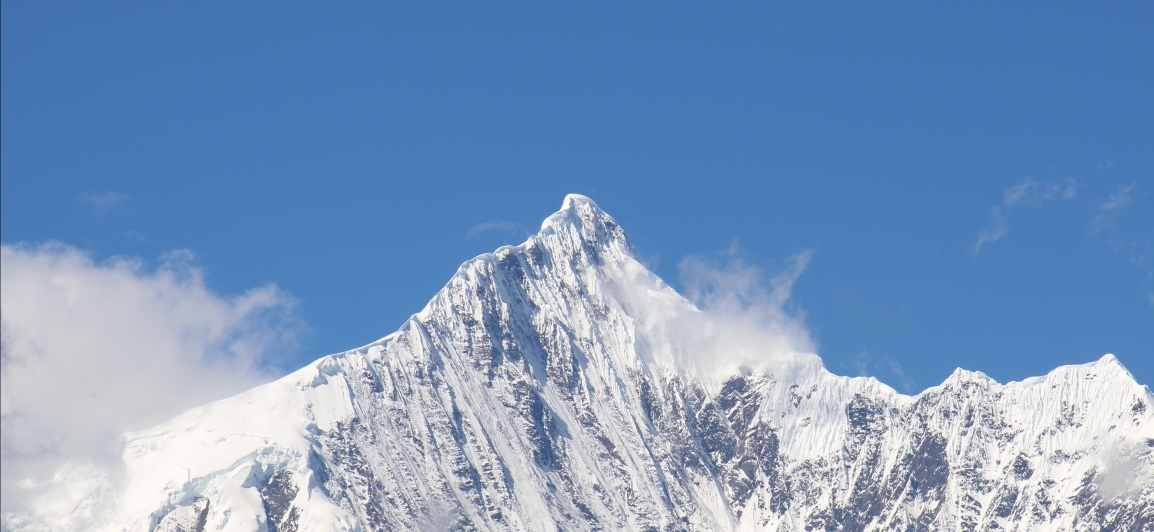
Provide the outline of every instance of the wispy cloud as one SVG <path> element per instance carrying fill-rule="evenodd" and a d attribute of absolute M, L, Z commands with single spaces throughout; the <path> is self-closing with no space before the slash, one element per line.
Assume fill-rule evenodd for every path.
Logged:
<path fill-rule="evenodd" d="M 482 233 L 491 232 L 501 232 L 511 236 L 522 234 L 526 237 L 531 233 L 523 227 L 513 222 L 498 220 L 494 220 L 477 224 L 469 228 L 466 233 L 466 237 L 471 239 Z"/>
<path fill-rule="evenodd" d="M 1150 244 L 1135 237 L 1126 235 L 1119 226 L 1119 219 L 1124 217 L 1130 206 L 1134 204 L 1140 191 L 1138 183 L 1131 183 L 1126 185 L 1118 186 L 1110 192 L 1106 199 L 1098 203 L 1096 213 L 1087 227 L 1087 232 L 1091 235 L 1102 237 L 1115 251 L 1124 252 L 1128 255 L 1132 263 L 1141 264 L 1150 253 Z"/>
<path fill-rule="evenodd" d="M 1106 198 L 1098 203 L 1095 214 L 1086 228 L 1087 234 L 1100 239 L 1116 253 L 1124 255 L 1131 264 L 1141 269 L 1145 275 L 1144 281 L 1152 307 L 1154 307 L 1154 272 L 1154 266 L 1149 259 L 1154 255 L 1154 244 L 1149 235 L 1126 230 L 1123 221 L 1142 193 L 1140 186 L 1136 182 L 1115 187 Z"/>
<path fill-rule="evenodd" d="M 852 371 L 858 376 L 872 376 L 882 381 L 890 384 L 901 391 L 908 393 L 912 392 L 915 385 L 914 381 L 907 376 L 902 367 L 895 359 L 883 353 L 871 353 L 863 350 L 847 360 L 842 361 L 842 366 Z"/>
<path fill-rule="evenodd" d="M 82 464 L 115 478 L 125 431 L 148 427 L 193 406 L 237 393 L 276 376 L 274 354 L 290 352 L 303 325 L 293 312 L 294 298 L 270 284 L 230 297 L 211 292 L 187 250 L 162 255 L 160 267 L 149 269 L 139 259 L 119 258 L 97 264 L 87 253 L 59 243 L 40 246 L 4 245 L 0 251 L 0 329 L 0 372 L 2 405 L 0 447 L 4 466 L 0 474 L 5 509 L 21 505 L 29 496 L 50 497 L 58 507 L 74 497 L 107 495 L 108 483 L 90 483 L 91 493 L 51 490 L 53 474 L 65 463 Z"/>
<path fill-rule="evenodd" d="M 1111 212 L 1119 208 L 1127 206 L 1133 202 L 1133 195 L 1138 190 L 1138 186 L 1135 182 L 1116 189 L 1110 193 L 1107 199 L 1099 205 L 1100 210 L 1106 213 Z"/>
<path fill-rule="evenodd" d="M 1040 206 L 1055 200 L 1071 200 L 1077 196 L 1078 184 L 1072 177 L 1056 182 L 1039 182 L 1029 178 L 1025 178 L 1014 185 L 1005 189 L 1001 201 L 990 209 L 990 223 L 979 232 L 977 239 L 970 249 L 971 254 L 978 255 L 984 246 L 1000 240 L 1008 233 L 1007 216 L 1009 212 L 1021 205 L 1032 206 Z"/>
<path fill-rule="evenodd" d="M 748 264 L 736 256 L 737 252 L 734 246 L 725 252 L 727 263 L 720 266 L 700 256 L 687 257 L 680 263 L 680 277 L 685 287 L 686 296 L 698 306 L 711 309 L 748 309 L 760 306 L 784 312 L 784 307 L 791 297 L 792 287 L 811 261 L 814 254 L 813 250 L 806 250 L 790 258 L 787 267 L 769 279 L 761 269 Z"/>
<path fill-rule="evenodd" d="M 1072 178 L 1050 181 L 1038 181 L 1031 178 L 1025 178 L 1004 190 L 1001 200 L 990 209 L 989 224 L 979 232 L 977 239 L 969 249 L 970 254 L 977 255 L 987 246 L 1004 238 L 1008 233 L 1008 220 L 1010 212 L 1023 206 L 1037 207 L 1056 202 L 1078 203 L 1078 210 L 1071 209 L 1070 214 L 1086 215 L 1087 210 L 1091 213 L 1085 227 L 1085 236 L 1102 242 L 1118 255 L 1124 257 L 1143 273 L 1142 289 L 1154 305 L 1154 235 L 1150 232 L 1148 223 L 1134 223 L 1134 218 L 1145 195 L 1143 187 L 1136 182 L 1124 183 L 1091 180 L 1087 185 L 1088 189 L 1081 200 L 1079 182 Z M 1099 172 L 1106 172 L 1114 167 L 1113 161 L 1096 167 Z"/>
<path fill-rule="evenodd" d="M 89 206 L 97 215 L 102 215 L 115 210 L 131 198 L 128 195 L 112 192 L 97 193 L 93 192 L 84 192 L 79 198 L 80 202 Z"/>
<path fill-rule="evenodd" d="M 1135 183 L 1115 187 L 1104 200 L 1100 201 L 1096 206 L 1095 213 L 1087 227 L 1087 232 L 1092 235 L 1102 235 L 1111 236 L 1118 229 L 1116 219 L 1119 215 L 1123 214 L 1127 207 L 1133 203 L 1139 186 Z"/>

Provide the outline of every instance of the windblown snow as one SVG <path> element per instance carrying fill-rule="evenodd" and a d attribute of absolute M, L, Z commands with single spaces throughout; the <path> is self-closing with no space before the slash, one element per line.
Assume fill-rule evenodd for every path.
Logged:
<path fill-rule="evenodd" d="M 61 517 L 38 513 L 4 516 L 9 530 L 63 529 L 81 512 L 100 520 L 105 531 L 681 530 L 1154 530 L 1154 396 L 1109 355 L 1086 365 L 1059 367 L 1046 376 L 1002 385 L 980 373 L 958 370 L 942 384 L 908 397 L 870 378 L 845 378 L 826 372 L 819 358 L 770 337 L 752 353 L 733 358 L 724 327 L 717 327 L 640 263 L 618 224 L 587 198 L 572 194 L 527 242 L 469 260 L 429 304 L 394 333 L 363 348 L 325 357 L 280 380 L 185 413 L 159 427 L 127 435 L 124 486 L 99 509 L 81 503 Z"/>

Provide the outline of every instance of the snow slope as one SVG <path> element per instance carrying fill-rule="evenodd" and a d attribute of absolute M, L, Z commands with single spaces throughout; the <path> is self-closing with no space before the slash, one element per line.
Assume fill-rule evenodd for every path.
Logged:
<path fill-rule="evenodd" d="M 723 329 L 707 339 L 705 317 L 640 263 L 616 222 L 585 197 L 571 195 L 528 241 L 466 262 L 428 305 L 393 334 L 362 348 L 323 358 L 280 380 L 193 410 L 152 429 L 128 435 L 126 486 L 105 512 L 106 531 L 517 530 L 1154 530 L 1154 396 L 1109 355 L 1087 365 L 1060 367 L 1046 376 L 1002 385 L 979 373 L 958 370 L 942 384 L 910 398 L 870 378 L 845 378 L 828 373 L 815 355 L 797 353 L 788 344 L 766 345 L 758 364 L 721 364 L 702 370 L 702 351 L 728 349 Z M 24 516 L 5 516 L 11 531 L 61 527 Z M 704 356 L 729 360 L 719 351 Z"/>

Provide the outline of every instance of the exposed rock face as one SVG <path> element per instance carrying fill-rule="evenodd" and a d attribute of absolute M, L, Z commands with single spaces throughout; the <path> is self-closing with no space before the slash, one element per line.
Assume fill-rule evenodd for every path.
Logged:
<path fill-rule="evenodd" d="M 620 530 L 1154 530 L 1154 396 L 1110 356 L 1087 365 L 1058 368 L 1046 376 L 1003 385 L 980 374 L 958 370 L 944 383 L 913 397 L 901 395 L 873 379 L 832 376 L 813 355 L 794 355 L 784 363 L 706 379 L 679 366 L 677 346 L 667 341 L 669 313 L 698 312 L 640 264 L 618 225 L 587 199 L 572 195 L 534 238 L 467 262 L 429 304 L 392 335 L 360 349 L 325 357 L 281 380 L 183 414 L 165 425 L 132 435 L 125 455 L 130 481 L 115 530 Z"/>

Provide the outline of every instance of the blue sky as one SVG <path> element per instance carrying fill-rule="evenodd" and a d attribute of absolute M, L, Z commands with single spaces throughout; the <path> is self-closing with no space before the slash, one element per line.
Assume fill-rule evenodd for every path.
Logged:
<path fill-rule="evenodd" d="M 604 3 L 549 6 L 501 3 L 307 5 L 303 3 L 66 3 L 5 0 L 2 5 L 0 240 L 7 245 L 55 240 L 88 251 L 98 262 L 114 256 L 140 257 L 156 265 L 169 250 L 190 249 L 212 290 L 229 296 L 272 282 L 297 299 L 296 311 L 309 330 L 284 364 L 290 367 L 385 336 L 422 307 L 463 261 L 503 244 L 520 242 L 572 192 L 588 195 L 619 220 L 642 255 L 676 288 L 681 259 L 701 255 L 723 264 L 735 256 L 772 274 L 796 254 L 812 249 L 812 262 L 794 287 L 794 303 L 805 315 L 827 366 L 837 374 L 872 374 L 906 392 L 937 384 L 958 366 L 987 373 L 1000 381 L 1016 380 L 1113 352 L 1145 385 L 1154 382 L 1154 15 L 1151 2 L 1096 4 L 984 3 L 797 4 Z"/>

